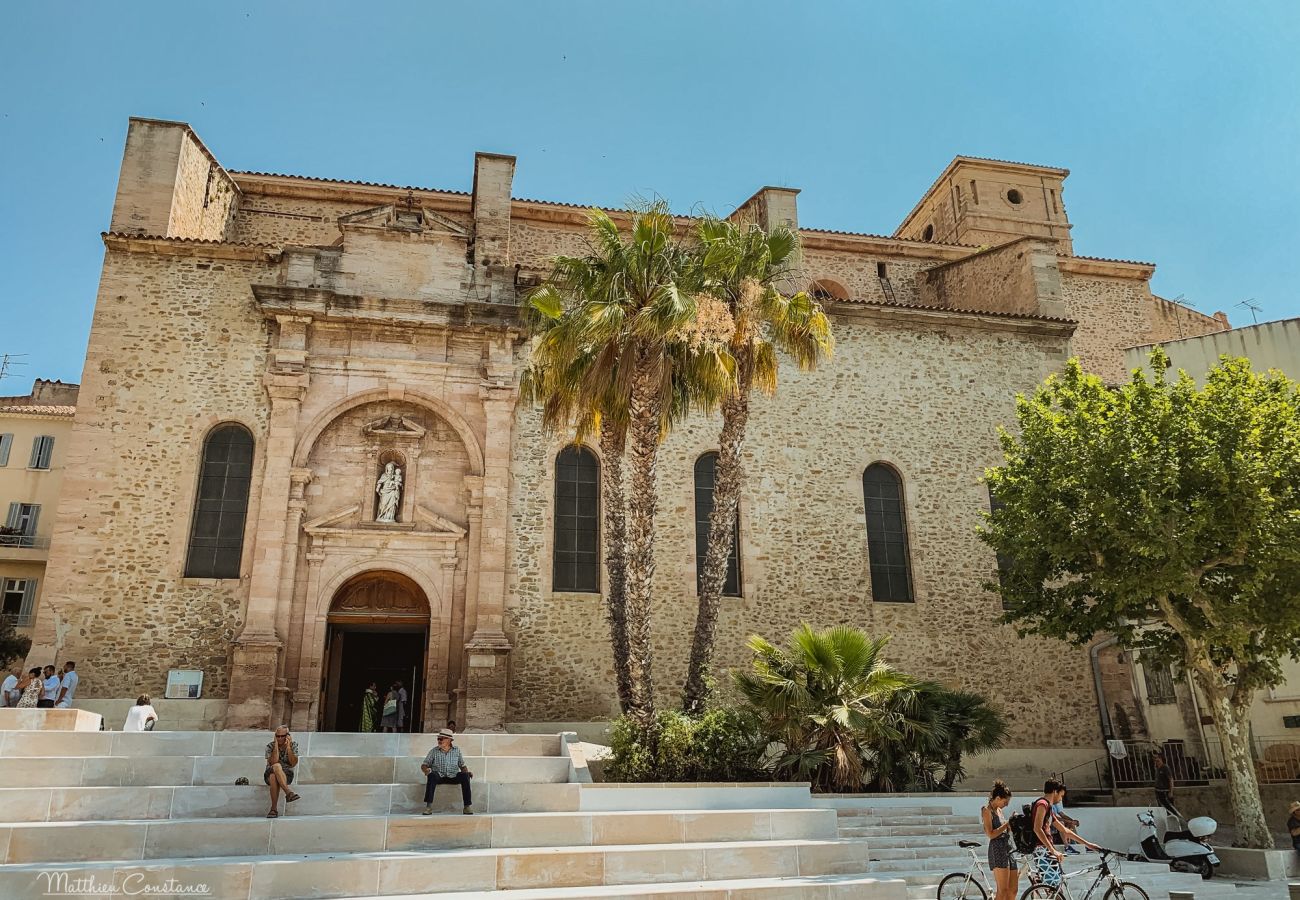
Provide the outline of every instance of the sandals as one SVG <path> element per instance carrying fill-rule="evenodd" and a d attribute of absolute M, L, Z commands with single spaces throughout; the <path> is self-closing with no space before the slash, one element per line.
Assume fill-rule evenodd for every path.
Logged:
<path fill-rule="evenodd" d="M 266 818 L 278 818 L 279 814 L 277 810 L 273 809 L 267 813 Z"/>
<path fill-rule="evenodd" d="M 290 803 L 300 799 L 300 795 L 291 791 L 286 793 L 286 803 Z"/>

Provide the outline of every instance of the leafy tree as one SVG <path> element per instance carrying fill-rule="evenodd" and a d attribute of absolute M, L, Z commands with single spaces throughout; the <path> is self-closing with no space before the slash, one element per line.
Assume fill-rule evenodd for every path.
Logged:
<path fill-rule="evenodd" d="M 690 347 L 686 331 L 696 319 L 696 261 L 678 235 L 677 223 L 663 202 L 633 212 L 626 236 L 608 214 L 596 209 L 590 214 L 590 251 L 582 257 L 556 257 L 549 280 L 529 297 L 536 338 L 527 392 L 543 403 L 545 420 L 553 425 L 567 419 L 582 429 L 601 428 L 602 446 L 612 453 L 621 445 L 627 472 L 623 499 L 611 495 L 621 481 L 608 474 L 616 468 L 606 463 L 603 490 L 607 512 L 618 502 L 622 522 L 607 522 L 607 539 L 621 547 L 622 601 L 612 591 L 608 596 L 616 667 L 625 629 L 628 714 L 648 732 L 657 730 L 651 645 L 651 587 L 654 571 L 654 523 L 657 506 L 655 484 L 658 446 L 674 420 L 690 408 L 712 409 L 733 384 L 732 360 L 722 347 Z M 624 540 L 616 540 L 620 523 Z"/>
<path fill-rule="evenodd" d="M 957 782 L 966 776 L 961 762 L 965 756 L 976 755 L 1000 748 L 1004 743 L 1007 732 L 1007 725 L 1003 715 L 980 694 L 956 690 L 941 690 L 932 699 L 937 716 L 943 725 L 943 776 L 940 783 L 945 790 L 952 790 Z"/>
<path fill-rule="evenodd" d="M 686 329 L 694 350 L 716 345 L 732 357 L 736 381 L 721 401 L 722 420 L 706 555 L 700 581 L 697 617 L 683 694 L 683 709 L 691 714 L 703 710 L 707 696 L 707 683 L 729 554 L 733 548 L 736 511 L 743 480 L 741 453 L 748 423 L 750 395 L 757 388 L 770 395 L 777 387 L 780 351 L 790 355 L 803 370 L 811 369 L 833 350 L 830 323 L 817 301 L 802 291 L 790 293 L 783 288 L 798 257 L 798 237 L 790 228 L 778 227 L 767 233 L 756 224 L 705 217 L 697 225 L 699 280 L 704 296 L 697 305 L 697 320 Z"/>
<path fill-rule="evenodd" d="M 12 663 L 26 658 L 31 649 L 31 637 L 17 633 L 12 619 L 7 616 L 0 616 L 0 669 L 7 670 Z"/>
<path fill-rule="evenodd" d="M 754 655 L 750 671 L 735 673 L 735 683 L 771 741 L 783 748 L 771 766 L 778 776 L 810 781 L 817 791 L 857 791 L 866 779 L 865 747 L 878 747 L 903 739 L 910 729 L 925 731 L 927 723 L 906 718 L 898 695 L 912 693 L 919 682 L 887 665 L 881 657 L 889 638 L 871 639 L 859 630 L 842 625 L 818 632 L 805 623 L 791 633 L 788 648 L 778 648 L 759 636 L 750 637 L 749 646 Z"/>
<path fill-rule="evenodd" d="M 1158 349 L 1151 354 L 1152 377 L 1137 369 L 1128 383 L 1112 390 L 1074 362 L 1017 403 L 1018 434 L 1002 433 L 1005 464 L 986 473 L 998 503 L 981 534 L 1011 564 L 1000 584 L 988 584 L 1004 598 L 1007 619 L 1022 630 L 1083 644 L 1106 632 L 1158 662 L 1177 663 L 1190 672 L 1211 707 L 1224 750 L 1230 799 L 1241 841 L 1248 847 L 1273 846 L 1260 800 L 1249 740 L 1249 708 L 1260 689 L 1279 683 L 1281 660 L 1300 651 L 1300 387 L 1279 373 L 1254 373 L 1246 359 L 1222 358 L 1201 389 L 1184 373 L 1167 378 L 1168 358 Z"/>

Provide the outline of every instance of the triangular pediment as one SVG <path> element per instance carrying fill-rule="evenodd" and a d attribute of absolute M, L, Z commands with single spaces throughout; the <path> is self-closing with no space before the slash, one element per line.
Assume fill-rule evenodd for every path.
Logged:
<path fill-rule="evenodd" d="M 337 510 L 304 523 L 303 528 L 307 533 L 320 532 L 336 533 L 340 531 L 363 532 L 370 533 L 376 528 L 387 530 L 403 527 L 410 529 L 413 525 L 399 526 L 385 526 L 374 523 L 358 523 L 357 518 L 360 508 L 358 504 L 342 509 Z M 466 534 L 465 528 L 419 504 L 415 504 L 415 513 L 416 525 L 422 526 L 413 534 L 438 535 L 458 539 Z"/>
<path fill-rule="evenodd" d="M 453 219 L 435 211 L 427 209 L 409 200 L 375 207 L 340 216 L 337 221 L 342 230 L 350 227 L 381 228 L 412 233 L 437 233 L 468 237 L 468 229 Z"/>
<path fill-rule="evenodd" d="M 465 529 L 453 522 L 433 512 L 420 504 L 415 504 L 416 520 L 431 526 L 434 531 L 448 533 L 460 537 L 465 535 Z"/>
<path fill-rule="evenodd" d="M 303 528 L 308 531 L 317 529 L 346 526 L 351 518 L 360 511 L 360 505 L 354 505 L 345 509 L 338 510 L 304 523 Z"/>
<path fill-rule="evenodd" d="M 421 438 L 426 434 L 426 429 L 418 423 L 406 417 L 398 415 L 391 415 L 380 419 L 377 419 L 363 426 L 363 433 L 370 435 L 378 435 L 416 439 Z"/>

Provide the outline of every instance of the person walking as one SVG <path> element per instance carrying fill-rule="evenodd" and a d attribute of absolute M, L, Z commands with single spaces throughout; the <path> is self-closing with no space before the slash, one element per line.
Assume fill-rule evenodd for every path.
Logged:
<path fill-rule="evenodd" d="M 142 694 L 137 698 L 136 705 L 129 710 L 122 729 L 125 732 L 135 732 L 152 731 L 157 723 L 158 715 L 151 703 L 151 697 L 147 694 Z"/>
<path fill-rule="evenodd" d="M 292 738 L 286 725 L 280 725 L 275 730 L 272 741 L 266 746 L 266 767 L 264 773 L 264 781 L 269 787 L 271 807 L 266 818 L 275 818 L 279 816 L 278 808 L 279 794 L 284 792 L 286 804 L 299 800 L 301 796 L 289 789 L 294 780 L 295 768 L 299 760 L 298 744 Z"/>
<path fill-rule="evenodd" d="M 1060 886 L 1063 876 L 1061 865 L 1065 855 L 1056 848 L 1051 834 L 1053 827 L 1065 841 L 1075 840 L 1092 850 L 1101 850 L 1098 845 L 1093 844 L 1072 831 L 1054 815 L 1053 806 L 1064 798 L 1065 787 L 1059 780 L 1049 779 L 1044 783 L 1043 796 L 1034 801 L 1032 808 L 1033 828 L 1036 844 L 1033 855 L 1033 867 L 1031 873 L 1031 881 L 1053 887 Z"/>
<path fill-rule="evenodd" d="M 981 820 L 984 832 L 989 840 L 987 849 L 988 863 L 993 872 L 996 885 L 996 894 L 994 900 L 1016 900 L 1020 873 L 1011 840 L 1009 816 L 1005 816 L 1004 812 L 1012 797 L 1012 793 L 1003 781 L 997 779 L 993 784 L 987 804 L 981 810 Z"/>
<path fill-rule="evenodd" d="M 37 667 L 31 669 L 26 677 L 20 680 L 17 686 L 21 697 L 16 705 L 19 708 L 38 708 L 44 689 L 44 683 L 41 669 Z"/>
<path fill-rule="evenodd" d="M 1181 819 L 1181 814 L 1174 805 L 1173 798 L 1175 784 L 1173 776 L 1163 752 L 1157 751 L 1153 757 L 1153 763 L 1155 768 L 1153 785 L 1157 804 Z"/>
<path fill-rule="evenodd" d="M 398 707 L 397 731 L 404 731 L 407 720 L 407 713 L 408 695 L 401 680 L 397 680 L 394 685 L 397 691 Z"/>
<path fill-rule="evenodd" d="M 60 681 L 60 685 L 56 702 L 56 708 L 70 708 L 80 679 L 75 670 L 75 662 L 69 661 L 65 662 L 63 675 Z"/>
<path fill-rule="evenodd" d="M 447 729 L 441 729 L 438 735 L 435 747 L 430 750 L 421 765 L 421 770 L 426 777 L 426 789 L 424 797 L 425 807 L 422 815 L 432 815 L 432 803 L 436 787 L 441 784 L 459 784 L 461 788 L 464 815 L 473 815 L 470 781 L 472 774 L 465 765 L 463 756 L 459 748 L 453 745 L 454 733 Z"/>
<path fill-rule="evenodd" d="M 393 733 L 397 732 L 398 716 L 398 707 L 399 703 L 396 685 L 391 685 L 385 696 L 380 723 L 380 731 L 386 733 Z"/>
<path fill-rule="evenodd" d="M 43 672 L 43 688 L 41 696 L 37 704 L 38 708 L 54 708 L 60 688 L 60 679 L 56 672 L 55 665 L 46 665 Z"/>
<path fill-rule="evenodd" d="M 363 733 L 371 733 L 375 731 L 379 720 L 379 697 L 377 689 L 377 682 L 371 682 L 364 691 L 361 707 L 361 713 L 359 725 L 359 731 Z"/>
<path fill-rule="evenodd" d="M 16 707 L 21 696 L 21 692 L 17 687 L 22 675 L 22 671 L 20 665 L 14 665 L 0 686 L 0 706 L 7 707 Z"/>

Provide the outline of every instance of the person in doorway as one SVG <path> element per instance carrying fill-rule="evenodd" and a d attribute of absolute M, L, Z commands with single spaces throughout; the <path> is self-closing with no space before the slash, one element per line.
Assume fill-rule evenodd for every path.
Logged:
<path fill-rule="evenodd" d="M 456 724 L 455 720 L 448 720 L 446 724 L 446 729 L 454 733 L 456 730 Z"/>
<path fill-rule="evenodd" d="M 363 733 L 372 733 L 376 730 L 380 717 L 380 709 L 377 682 L 371 682 L 363 694 L 359 727 L 359 731 Z"/>
<path fill-rule="evenodd" d="M 75 662 L 69 661 L 65 663 L 55 706 L 59 708 L 71 708 L 79 680 L 78 676 L 75 670 Z"/>
<path fill-rule="evenodd" d="M 25 678 L 19 681 L 18 686 L 20 697 L 17 707 L 22 708 L 38 708 L 44 689 L 44 683 L 42 671 L 38 666 L 31 669 Z"/>
<path fill-rule="evenodd" d="M 1175 783 L 1164 754 L 1158 751 L 1153 755 L 1153 762 L 1155 769 L 1153 786 L 1157 803 L 1168 812 L 1173 814 L 1181 819 L 1182 817 L 1173 802 Z"/>
<path fill-rule="evenodd" d="M 459 784 L 461 789 L 464 815 L 473 815 L 470 780 L 473 774 L 466 767 L 461 750 L 453 745 L 454 733 L 448 729 L 442 729 L 438 734 L 435 747 L 430 750 L 421 765 L 421 770 L 426 777 L 425 804 L 423 815 L 432 815 L 432 803 L 436 787 L 441 784 Z"/>
<path fill-rule="evenodd" d="M 380 730 L 385 733 L 393 733 L 397 731 L 398 713 L 399 708 L 397 687 L 395 684 L 390 686 L 385 696 L 382 711 L 382 717 L 380 721 Z"/>
<path fill-rule="evenodd" d="M 1011 840 L 1009 817 L 1004 812 L 1012 797 L 1012 793 L 1003 781 L 997 780 L 993 785 L 988 801 L 981 811 L 981 820 L 984 831 L 989 840 L 987 851 L 989 865 L 993 872 L 996 884 L 996 895 L 994 900 L 1016 900 L 1020 873 Z"/>
<path fill-rule="evenodd" d="M 129 710 L 122 729 L 125 732 L 140 732 L 153 730 L 158 720 L 158 715 L 151 703 L 151 697 L 147 694 L 142 694 L 137 698 L 136 705 Z"/>
<path fill-rule="evenodd" d="M 1060 886 L 1063 876 L 1061 865 L 1065 855 L 1055 847 L 1052 836 L 1053 828 L 1065 841 L 1074 840 L 1093 850 L 1100 850 L 1098 846 L 1079 836 L 1054 816 L 1053 804 L 1062 801 L 1066 787 L 1057 779 L 1048 779 L 1045 783 L 1043 793 L 1032 805 L 1033 827 L 1036 844 L 1033 855 L 1031 878 L 1034 882 L 1052 887 Z"/>
<path fill-rule="evenodd" d="M 43 689 L 41 697 L 37 704 L 39 708 L 54 708 L 59 694 L 61 680 L 56 673 L 55 665 L 48 665 L 44 667 L 43 682 Z"/>
<path fill-rule="evenodd" d="M 408 695 L 401 680 L 397 680 L 395 684 L 398 700 L 398 709 L 397 730 L 401 731 L 405 730 L 407 709 Z"/>
<path fill-rule="evenodd" d="M 264 781 L 269 787 L 271 807 L 266 817 L 275 818 L 279 816 L 278 808 L 279 794 L 284 792 L 286 804 L 298 800 L 301 796 L 289 789 L 294 780 L 295 768 L 299 760 L 298 744 L 292 738 L 286 725 L 280 725 L 275 730 L 272 742 L 268 743 L 266 750 L 266 767 L 264 773 Z"/>
<path fill-rule="evenodd" d="M 1286 823 L 1286 829 L 1292 841 L 1294 849 L 1300 853 L 1300 801 L 1292 801 L 1289 806 L 1289 816 Z"/>
<path fill-rule="evenodd" d="M 13 665 L 0 686 L 0 706 L 7 707 L 16 707 L 21 696 L 21 692 L 18 688 L 18 684 L 22 677 L 22 671 L 20 665 Z"/>

